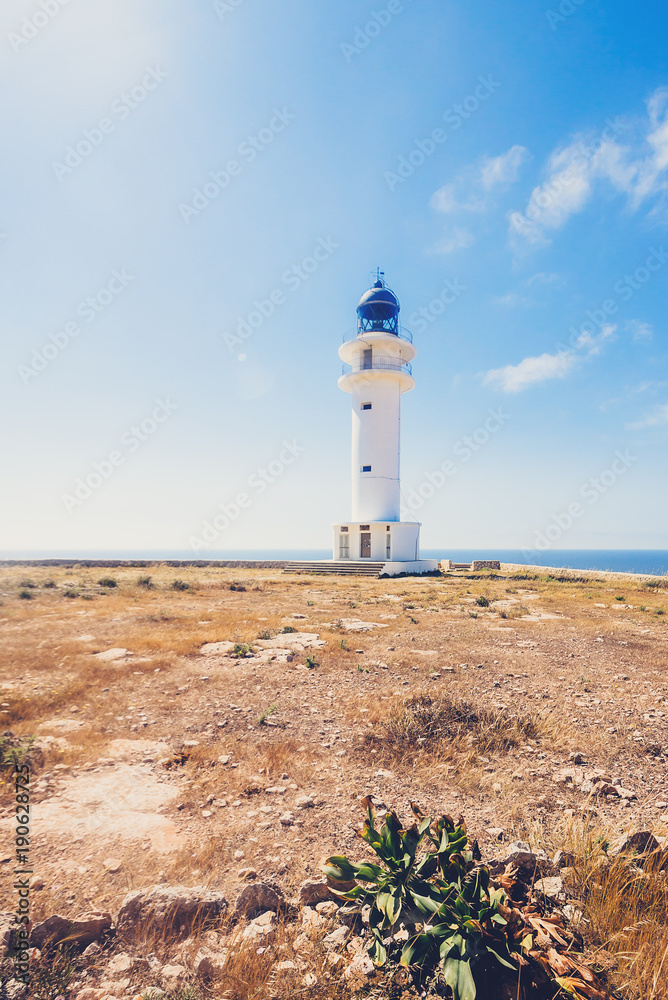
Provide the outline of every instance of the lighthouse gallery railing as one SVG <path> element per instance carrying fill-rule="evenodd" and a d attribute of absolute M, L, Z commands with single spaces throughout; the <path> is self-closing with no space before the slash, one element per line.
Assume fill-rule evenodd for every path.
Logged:
<path fill-rule="evenodd" d="M 342 375 L 352 374 L 365 371 L 382 370 L 394 371 L 412 375 L 412 369 L 410 364 L 403 362 L 399 358 L 387 356 L 374 356 L 371 358 L 361 358 L 353 364 L 343 364 L 342 369 Z"/>

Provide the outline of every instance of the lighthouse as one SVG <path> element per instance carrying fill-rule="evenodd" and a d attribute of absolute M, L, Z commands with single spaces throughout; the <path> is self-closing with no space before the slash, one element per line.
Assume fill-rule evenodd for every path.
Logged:
<path fill-rule="evenodd" d="M 411 364 L 416 354 L 411 335 L 399 323 L 400 304 L 396 294 L 385 284 L 383 272 L 378 271 L 375 282 L 362 296 L 357 307 L 357 335 L 341 344 L 339 355 L 344 365 L 337 385 L 351 396 L 352 410 L 352 516 L 350 521 L 334 525 L 333 559 L 338 562 L 383 564 L 379 570 L 389 575 L 405 572 L 419 573 L 438 569 L 438 560 L 421 560 L 419 549 L 420 523 L 401 521 L 400 508 L 401 495 L 400 478 L 401 396 L 415 387 Z"/>

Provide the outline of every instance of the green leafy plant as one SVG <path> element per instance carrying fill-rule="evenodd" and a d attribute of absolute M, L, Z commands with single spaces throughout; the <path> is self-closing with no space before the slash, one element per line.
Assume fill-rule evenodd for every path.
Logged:
<path fill-rule="evenodd" d="M 152 578 L 149 574 L 145 576 L 140 576 L 137 581 L 137 585 L 144 588 L 149 589 L 153 588 Z"/>
<path fill-rule="evenodd" d="M 175 579 L 172 585 L 172 589 L 176 591 L 185 591 L 191 589 L 188 583 L 179 579 Z"/>
<path fill-rule="evenodd" d="M 278 704 L 274 703 L 267 709 L 262 712 L 258 719 L 258 724 L 262 726 L 270 716 L 276 712 Z"/>
<path fill-rule="evenodd" d="M 339 645 L 342 650 L 347 650 L 348 648 L 347 639 L 344 638 L 340 640 Z"/>
<path fill-rule="evenodd" d="M 234 658 L 247 658 L 253 655 L 252 648 L 250 645 L 245 644 L 235 643 L 233 649 L 229 655 Z"/>
<path fill-rule="evenodd" d="M 490 606 L 490 600 L 484 596 L 479 596 L 475 602 L 479 607 L 485 608 Z"/>
<path fill-rule="evenodd" d="M 29 600 L 33 599 L 33 594 L 28 590 L 21 590 L 18 595 L 20 599 Z"/>
<path fill-rule="evenodd" d="M 315 655 L 306 655 L 306 667 L 309 669 L 313 669 L 319 665 Z"/>
<path fill-rule="evenodd" d="M 43 585 L 44 588 L 49 589 L 53 589 L 57 588 L 57 584 L 54 580 L 48 579 L 50 580 L 45 581 Z"/>
<path fill-rule="evenodd" d="M 291 625 L 287 625 L 281 630 L 283 634 L 296 633 L 297 629 Z"/>
<path fill-rule="evenodd" d="M 79 597 L 79 593 L 73 589 L 69 589 L 64 591 L 64 595 L 65 597 L 74 599 Z"/>
<path fill-rule="evenodd" d="M 439 967 L 453 994 L 453 1000 L 475 1000 L 477 993 L 476 977 L 502 966 L 517 972 L 510 947 L 518 948 L 508 930 L 506 895 L 503 889 L 490 889 L 489 868 L 474 861 L 464 824 L 444 815 L 433 821 L 412 802 L 412 810 L 418 821 L 404 829 L 395 812 L 389 811 L 379 831 L 375 823 L 376 815 L 371 796 L 362 800 L 368 814 L 361 835 L 379 858 L 381 865 L 368 862 L 352 863 L 344 856 L 329 857 L 322 871 L 333 881 L 356 881 L 356 886 L 346 891 L 334 890 L 346 903 L 343 913 L 359 913 L 363 907 L 370 906 L 369 925 L 372 936 L 369 954 L 375 965 L 384 966 L 390 958 L 394 959 L 400 946 L 391 940 L 401 921 L 410 934 L 400 950 L 399 965 L 428 973 Z"/>
<path fill-rule="evenodd" d="M 98 580 L 98 585 L 104 588 L 110 589 L 114 589 L 118 586 L 117 582 L 114 578 L 108 577 L 104 577 Z"/>

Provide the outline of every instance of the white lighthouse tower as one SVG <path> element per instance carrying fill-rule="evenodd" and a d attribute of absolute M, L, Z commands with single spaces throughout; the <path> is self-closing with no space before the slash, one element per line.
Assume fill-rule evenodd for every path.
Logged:
<path fill-rule="evenodd" d="M 345 366 L 337 385 L 352 396 L 352 520 L 334 526 L 333 559 L 338 562 L 382 563 L 378 570 L 392 576 L 402 572 L 420 573 L 438 569 L 438 560 L 421 560 L 419 552 L 419 523 L 400 521 L 400 421 L 401 395 L 415 386 L 410 363 L 416 354 L 411 335 L 399 325 L 400 304 L 397 297 L 384 283 L 382 272 L 378 272 L 376 282 L 363 295 L 357 308 L 357 336 L 341 345 L 338 352 Z"/>

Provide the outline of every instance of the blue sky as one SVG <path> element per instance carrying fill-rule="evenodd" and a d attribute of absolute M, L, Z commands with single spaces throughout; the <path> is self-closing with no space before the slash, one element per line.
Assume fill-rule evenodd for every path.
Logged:
<path fill-rule="evenodd" d="M 667 548 L 668 373 L 665 302 L 668 283 L 668 73 L 665 41 L 668 16 L 659 5 L 527 0 L 498 4 L 401 0 L 316 5 L 302 0 L 221 0 L 187 5 L 169 0 L 5 0 L 0 11 L 2 138 L 0 227 L 3 444 L 1 548 L 15 550 L 188 549 L 218 512 L 230 522 L 199 550 L 328 547 L 331 523 L 349 517 L 350 399 L 337 388 L 339 342 L 354 326 L 357 301 L 378 264 L 402 301 L 402 320 L 414 333 L 416 389 L 403 398 L 402 479 L 407 510 L 422 521 L 426 548 L 541 546 Z"/>

